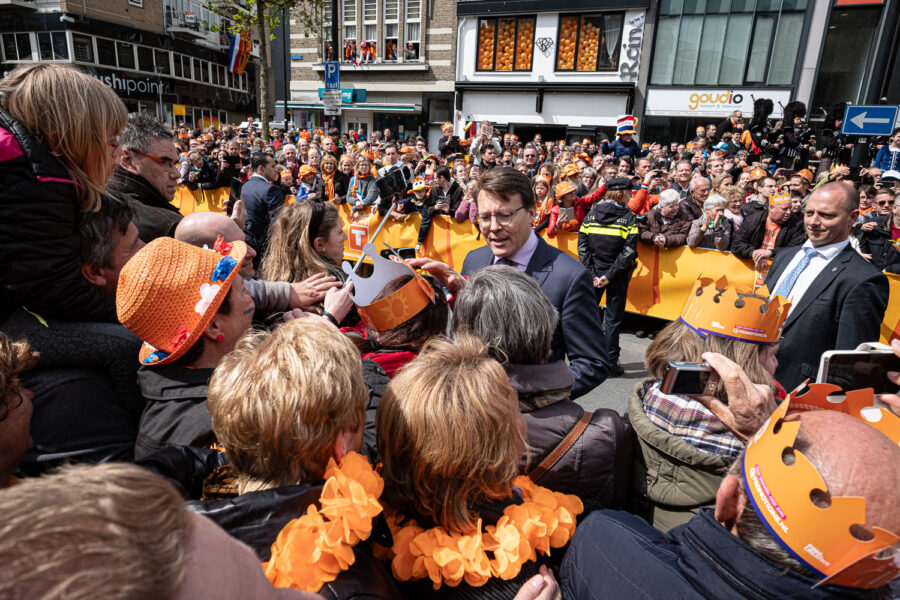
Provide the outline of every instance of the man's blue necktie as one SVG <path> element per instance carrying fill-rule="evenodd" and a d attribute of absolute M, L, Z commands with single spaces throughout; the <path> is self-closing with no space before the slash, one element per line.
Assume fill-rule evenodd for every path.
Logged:
<path fill-rule="evenodd" d="M 807 247 L 803 249 L 804 255 L 796 266 L 784 277 L 776 288 L 772 295 L 788 298 L 798 278 L 809 264 L 812 258 L 820 253 L 813 248 Z"/>

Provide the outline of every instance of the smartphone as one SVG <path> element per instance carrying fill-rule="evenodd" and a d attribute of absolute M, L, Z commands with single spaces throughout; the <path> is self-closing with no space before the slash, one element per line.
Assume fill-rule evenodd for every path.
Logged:
<path fill-rule="evenodd" d="M 891 371 L 900 372 L 900 358 L 890 351 L 877 350 L 853 351 L 842 351 L 835 350 L 826 352 L 821 356 L 817 382 L 834 384 L 842 387 L 845 391 L 854 389 L 873 388 L 875 394 L 897 393 L 899 387 L 887 378 L 887 373 Z"/>
<path fill-rule="evenodd" d="M 241 157 L 228 155 L 225 158 L 225 162 L 231 167 L 236 167 L 240 165 L 241 161 Z"/>
<path fill-rule="evenodd" d="M 664 394 L 679 394 L 683 395 L 707 393 L 706 389 L 711 375 L 718 379 L 709 364 L 705 362 L 697 363 L 692 363 L 669 361 L 660 388 Z"/>

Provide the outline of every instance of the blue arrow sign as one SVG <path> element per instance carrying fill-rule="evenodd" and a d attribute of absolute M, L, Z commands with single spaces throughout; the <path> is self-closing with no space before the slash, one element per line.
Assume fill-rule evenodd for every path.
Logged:
<path fill-rule="evenodd" d="M 339 74 L 340 68 L 340 63 L 337 61 L 327 61 L 325 64 L 325 89 L 340 89 L 340 78 Z"/>
<path fill-rule="evenodd" d="M 848 105 L 845 110 L 841 131 L 841 135 L 878 136 L 888 136 L 892 133 L 900 108 L 896 105 Z"/>

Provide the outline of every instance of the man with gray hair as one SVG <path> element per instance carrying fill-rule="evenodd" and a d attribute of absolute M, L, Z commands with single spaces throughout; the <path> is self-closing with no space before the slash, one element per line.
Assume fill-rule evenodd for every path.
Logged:
<path fill-rule="evenodd" d="M 703 215 L 703 206 L 710 193 L 710 182 L 706 178 L 700 177 L 695 177 L 691 179 L 688 189 L 688 196 L 683 198 L 680 203 L 680 209 L 683 216 L 686 220 L 692 221 L 699 218 Z"/>
<path fill-rule="evenodd" d="M 128 203 L 134 214 L 134 221 L 141 240 L 147 243 L 159 237 L 172 236 L 181 216 L 178 210 L 170 203 L 174 196 L 177 181 L 180 177 L 178 152 L 175 147 L 172 132 L 166 125 L 147 115 L 133 113 L 128 116 L 128 124 L 116 142 L 117 166 L 108 184 L 109 191 Z"/>

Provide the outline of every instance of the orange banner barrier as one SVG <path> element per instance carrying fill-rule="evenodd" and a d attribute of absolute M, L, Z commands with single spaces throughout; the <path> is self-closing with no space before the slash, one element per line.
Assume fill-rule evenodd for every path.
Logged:
<path fill-rule="evenodd" d="M 637 265 L 630 282 L 626 307 L 627 311 L 670 320 L 678 318 L 695 280 L 701 274 L 716 276 L 727 275 L 730 281 L 752 287 L 755 277 L 751 262 L 723 252 L 685 247 L 666 249 L 639 243 Z M 470 221 L 460 222 L 440 216 L 434 219 L 421 254 L 447 263 L 459 271 L 468 252 L 486 243 Z M 354 262 L 360 255 L 362 247 L 371 237 L 381 220 L 377 214 L 369 211 L 354 215 L 349 204 L 343 204 L 338 207 L 348 240 L 345 244 L 345 258 Z M 194 190 L 178 187 L 173 203 L 183 215 L 199 210 L 222 210 L 223 202 L 228 196 L 228 188 L 210 191 Z M 396 249 L 415 247 L 421 220 L 420 215 L 414 213 L 401 222 L 389 220 L 377 238 L 379 250 L 385 243 Z M 886 343 L 895 338 L 900 338 L 900 275 L 888 275 L 891 291 L 889 302 L 881 329 L 881 341 Z M 577 234 L 564 232 L 553 238 L 545 238 L 549 244 L 566 252 L 577 259 Z"/>

